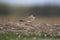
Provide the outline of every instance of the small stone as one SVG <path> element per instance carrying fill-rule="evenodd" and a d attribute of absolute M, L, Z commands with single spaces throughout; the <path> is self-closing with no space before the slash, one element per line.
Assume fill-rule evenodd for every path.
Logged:
<path fill-rule="evenodd" d="M 53 24 L 56 25 L 60 25 L 58 24 Z"/>
<path fill-rule="evenodd" d="M 20 26 L 20 24 L 18 23 L 14 23 L 17 25 L 15 26 Z"/>
<path fill-rule="evenodd" d="M 59 31 L 57 35 L 58 35 L 59 37 L 60 33 Z"/>
<path fill-rule="evenodd" d="M 53 29 L 50 29 L 50 31 L 53 31 Z"/>
<path fill-rule="evenodd" d="M 16 28 L 11 28 L 13 30 Z"/>
<path fill-rule="evenodd" d="M 17 36 L 19 33 L 16 33 Z"/>
<path fill-rule="evenodd" d="M 0 27 L 0 29 L 3 29 L 3 27 Z"/>

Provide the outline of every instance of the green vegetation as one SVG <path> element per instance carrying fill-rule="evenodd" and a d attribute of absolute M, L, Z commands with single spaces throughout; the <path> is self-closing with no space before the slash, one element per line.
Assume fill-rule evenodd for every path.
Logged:
<path fill-rule="evenodd" d="M 47 40 L 58 40 L 59 38 L 57 35 L 56 37 L 47 35 L 48 36 L 44 36 L 44 34 L 41 34 L 41 36 L 33 34 L 27 35 L 21 34 L 9 33 L 4 33 L 6 34 L 0 33 L 0 40 L 31 40 L 35 39 L 38 40 L 36 39 L 41 40 L 39 39 L 44 40 L 44 39 Z"/>

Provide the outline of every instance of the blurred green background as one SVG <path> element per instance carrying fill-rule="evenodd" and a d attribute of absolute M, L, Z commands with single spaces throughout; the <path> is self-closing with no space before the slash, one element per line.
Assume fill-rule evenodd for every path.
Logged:
<path fill-rule="evenodd" d="M 9 6 L 10 5 L 2 4 L 0 3 L 0 21 L 2 16 L 2 23 L 4 19 L 6 19 L 7 16 L 9 18 L 10 17 L 11 18 L 11 21 L 13 19 L 15 21 L 15 19 L 14 18 L 17 18 L 16 20 L 18 19 L 19 20 L 19 17 L 21 19 L 21 18 L 27 18 L 28 16 L 33 15 L 36 17 L 36 19 L 34 23 L 37 23 L 40 22 L 40 23 L 59 23 L 60 24 L 60 6 L 55 6 L 55 5 L 54 6 L 32 6 L 31 8 L 30 6 L 17 6 L 16 4 L 15 6 Z M 18 17 L 18 18 L 17 17 Z M 10 19 L 9 20 L 10 20 Z M 37 22 L 36 22 L 37 21 Z"/>
<path fill-rule="evenodd" d="M 58 6 L 35 6 L 31 7 L 25 6 L 9 6 L 5 4 L 0 4 L 0 16 L 20 16 L 18 17 L 28 16 L 32 14 L 35 16 L 40 17 L 60 17 L 60 7 Z"/>

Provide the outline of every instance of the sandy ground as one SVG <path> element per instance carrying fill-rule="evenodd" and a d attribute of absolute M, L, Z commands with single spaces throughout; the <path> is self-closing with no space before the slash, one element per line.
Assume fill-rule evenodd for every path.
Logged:
<path fill-rule="evenodd" d="M 34 22 L 31 23 L 35 24 L 40 23 L 44 23 L 55 24 L 60 24 L 60 17 L 51 18 L 45 17 L 41 17 L 37 18 L 37 16 Z M 19 20 L 20 19 L 24 19 L 22 18 L 17 17 L 19 18 L 16 17 L 8 17 L 10 18 L 6 17 L 2 18 L 0 16 L 0 23 L 3 23 L 11 21 L 15 22 Z"/>

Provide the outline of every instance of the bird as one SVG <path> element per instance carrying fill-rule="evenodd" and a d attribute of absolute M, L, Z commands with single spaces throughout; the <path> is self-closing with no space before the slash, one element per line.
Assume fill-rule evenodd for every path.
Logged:
<path fill-rule="evenodd" d="M 30 15 L 30 16 L 24 19 L 19 20 L 19 22 L 25 22 L 30 23 L 35 20 L 35 16 L 34 15 Z"/>

